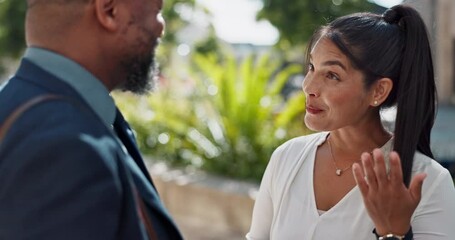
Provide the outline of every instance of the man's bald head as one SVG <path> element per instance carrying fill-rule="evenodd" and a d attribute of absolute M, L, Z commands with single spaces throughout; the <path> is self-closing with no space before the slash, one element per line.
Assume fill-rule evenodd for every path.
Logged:
<path fill-rule="evenodd" d="M 26 20 L 26 35 L 27 43 L 34 45 L 36 41 L 41 41 L 42 38 L 49 39 L 49 36 L 62 37 L 66 31 L 70 31 L 75 24 L 77 24 L 84 12 L 84 8 L 91 0 L 27 0 L 27 6 L 28 4 Z"/>
<path fill-rule="evenodd" d="M 87 3 L 91 0 L 27 0 L 27 5 L 29 9 L 37 5 L 57 4 L 61 4 L 65 5 L 66 4 L 83 3 Z"/>

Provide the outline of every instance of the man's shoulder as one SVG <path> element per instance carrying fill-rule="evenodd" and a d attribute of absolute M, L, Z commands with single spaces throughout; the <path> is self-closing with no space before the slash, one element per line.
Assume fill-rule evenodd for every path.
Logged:
<path fill-rule="evenodd" d="M 50 101 L 43 101 L 30 107 L 17 118 L 8 130 L 2 141 L 0 148 L 0 157 L 15 151 L 25 156 L 29 153 L 31 148 L 37 151 L 45 150 L 57 152 L 64 151 L 72 151 L 77 154 L 79 149 L 102 151 L 109 149 L 110 155 L 117 154 L 118 148 L 116 140 L 112 131 L 88 105 L 83 99 L 66 85 L 56 86 L 59 81 L 46 81 L 46 79 L 37 79 L 41 77 L 47 78 L 46 74 L 42 74 L 31 81 L 28 80 L 19 75 L 13 76 L 6 87 L 0 93 L 0 102 L 5 103 L 0 110 L 0 125 L 4 124 L 6 118 L 10 116 L 13 112 L 24 104 L 38 97 L 53 96 L 58 96 Z M 42 80 L 43 84 L 34 84 Z"/>
<path fill-rule="evenodd" d="M 95 113 L 81 102 L 66 99 L 63 97 L 55 100 L 42 102 L 28 109 L 18 117 L 7 131 L 2 144 L 14 146 L 18 148 L 37 144 L 43 146 L 51 144 L 60 145 L 67 144 L 72 141 L 84 141 L 88 139 L 110 139 L 110 142 L 115 143 L 114 135 L 104 123 L 99 118 Z M 92 140 L 86 143 L 93 143 Z M 77 148 L 78 144 L 72 147 Z M 85 136 L 85 138 L 80 137 Z"/>
<path fill-rule="evenodd" d="M 114 134 L 93 114 L 88 114 L 71 103 L 63 101 L 56 101 L 40 105 L 24 114 L 16 123 L 14 123 L 0 145 L 0 165 L 12 167 L 29 166 L 37 164 L 42 164 L 46 165 L 51 164 L 58 165 L 63 168 L 68 167 L 72 168 L 76 165 L 80 168 L 92 169 L 94 171 L 107 171 L 115 175 L 117 164 L 117 160 L 125 156 Z"/>
<path fill-rule="evenodd" d="M 0 102 L 4 103 L 0 109 L 0 124 L 3 120 L 3 118 L 7 116 L 22 104 L 30 100 L 35 97 L 42 95 L 50 95 L 48 94 L 70 96 L 71 98 L 80 99 L 80 97 L 68 85 L 57 79 L 49 74 L 40 73 L 32 76 L 25 76 L 17 74 L 13 76 L 8 80 L 8 84 L 0 92 Z"/>
<path fill-rule="evenodd" d="M 37 83 L 42 80 L 43 84 L 33 84 L 35 83 L 16 75 L 10 79 L 8 84 L 0 93 L 0 102 L 5 103 L 0 110 L 0 124 L 17 109 L 40 98 L 47 98 L 47 100 L 41 101 L 28 108 L 17 120 L 13 126 L 29 127 L 35 125 L 40 125 L 44 127 L 35 130 L 39 131 L 58 130 L 66 126 L 68 130 L 80 127 L 89 127 L 96 124 L 99 120 L 90 108 L 78 94 L 73 91 L 70 87 L 63 84 L 56 89 L 47 88 L 47 85 L 53 85 L 56 87 L 54 82 L 48 82 L 44 79 L 35 79 Z M 91 124 L 87 124 L 87 121 L 92 122 Z"/>

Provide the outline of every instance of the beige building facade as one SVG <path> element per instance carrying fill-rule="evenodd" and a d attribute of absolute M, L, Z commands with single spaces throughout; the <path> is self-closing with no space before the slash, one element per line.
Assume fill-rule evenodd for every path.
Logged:
<path fill-rule="evenodd" d="M 404 2 L 413 6 L 421 13 L 427 26 L 430 36 L 432 44 L 436 80 L 439 99 L 441 104 L 455 104 L 455 0 L 405 0 Z"/>

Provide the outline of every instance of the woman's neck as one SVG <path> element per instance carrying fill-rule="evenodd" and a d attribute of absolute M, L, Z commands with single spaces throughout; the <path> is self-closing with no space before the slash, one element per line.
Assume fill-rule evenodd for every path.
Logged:
<path fill-rule="evenodd" d="M 334 152 L 338 153 L 340 159 L 346 158 L 350 158 L 354 156 L 360 156 L 361 153 L 366 152 L 371 152 L 373 149 L 382 147 L 393 135 L 385 129 L 379 120 L 377 121 L 370 121 L 362 126 L 350 126 L 335 130 L 330 131 L 329 140 Z"/>

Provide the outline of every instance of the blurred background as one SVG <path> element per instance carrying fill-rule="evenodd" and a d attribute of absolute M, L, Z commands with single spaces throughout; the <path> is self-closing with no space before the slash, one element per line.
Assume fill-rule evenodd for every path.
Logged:
<path fill-rule="evenodd" d="M 166 33 L 158 50 L 157 56 L 161 71 L 156 92 L 140 97 L 121 92 L 113 93 L 115 100 L 135 129 L 142 152 L 147 156 L 149 166 L 163 200 L 176 220 L 187 239 L 243 239 L 249 225 L 255 193 L 272 151 L 280 144 L 293 137 L 310 133 L 303 123 L 305 100 L 300 88 L 304 75 L 304 56 L 306 43 L 317 28 L 340 16 L 359 11 L 384 12 L 387 8 L 404 1 L 397 0 L 176 0 L 164 0 L 163 16 L 166 20 Z M 426 23 L 431 37 L 440 105 L 432 137 L 432 146 L 436 160 L 451 170 L 452 176 L 455 172 L 455 25 L 455 2 L 451 0 L 413 0 L 404 2 L 416 7 L 421 13 Z M 25 48 L 24 33 L 25 0 L 0 0 L 0 90 L 15 69 Z M 394 109 L 383 112 L 384 124 L 393 127 Z"/>

